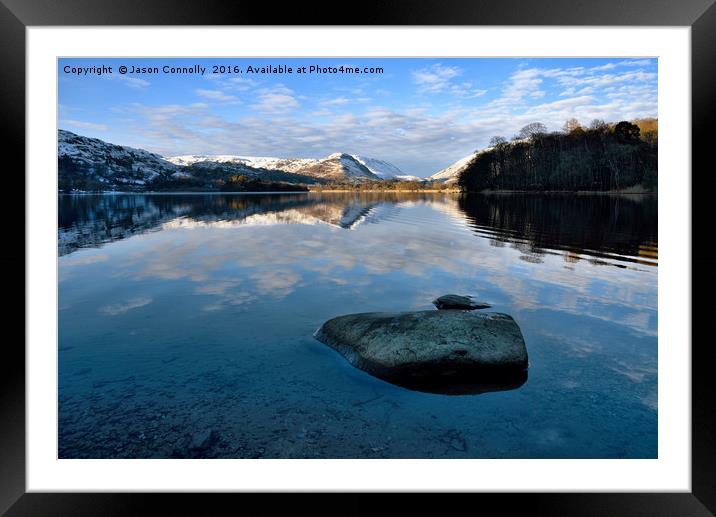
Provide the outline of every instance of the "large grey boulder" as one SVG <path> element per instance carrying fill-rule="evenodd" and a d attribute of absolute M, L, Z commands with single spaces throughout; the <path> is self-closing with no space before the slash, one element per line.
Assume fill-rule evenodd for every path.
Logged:
<path fill-rule="evenodd" d="M 492 306 L 484 302 L 475 301 L 472 296 L 465 296 L 453 294 L 448 294 L 439 297 L 431 302 L 440 310 L 452 309 L 469 310 L 473 310 L 486 308 L 490 308 Z"/>
<path fill-rule="evenodd" d="M 338 351 L 353 365 L 377 377 L 411 389 L 441 393 L 477 393 L 515 388 L 524 383 L 527 376 L 528 357 L 522 333 L 511 316 L 499 313 L 477 313 L 458 310 L 441 310 L 394 313 L 363 313 L 340 316 L 327 321 L 313 334 L 317 339 Z"/>

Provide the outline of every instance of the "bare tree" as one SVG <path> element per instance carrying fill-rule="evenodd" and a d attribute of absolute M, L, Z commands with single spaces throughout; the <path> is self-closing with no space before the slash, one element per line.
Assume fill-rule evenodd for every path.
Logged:
<path fill-rule="evenodd" d="M 578 120 L 575 118 L 570 118 L 564 123 L 563 128 L 562 128 L 565 133 L 571 133 L 578 130 L 582 129 L 582 127 Z"/>
<path fill-rule="evenodd" d="M 499 136 L 494 136 L 491 138 L 489 143 L 491 147 L 496 147 L 502 144 L 507 143 L 507 139 L 505 137 L 501 136 L 497 135 Z"/>
<path fill-rule="evenodd" d="M 540 122 L 534 122 L 524 126 L 519 132 L 517 136 L 521 139 L 525 139 L 533 137 L 538 135 L 545 134 L 547 130 L 546 126 Z"/>

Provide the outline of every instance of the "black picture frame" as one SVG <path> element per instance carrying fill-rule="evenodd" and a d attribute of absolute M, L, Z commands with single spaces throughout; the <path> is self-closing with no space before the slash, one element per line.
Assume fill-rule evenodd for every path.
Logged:
<path fill-rule="evenodd" d="M 714 136 L 716 81 L 716 0 L 603 0 L 595 3 L 584 0 L 502 0 L 498 1 L 432 0 L 418 3 L 408 0 L 358 2 L 350 16 L 343 16 L 338 9 L 327 6 L 319 8 L 296 2 L 279 7 L 267 2 L 235 2 L 172 0 L 0 0 L 0 100 L 4 120 L 2 141 L 6 183 L 17 195 L 16 213 L 24 213 L 24 175 L 9 172 L 25 170 L 25 31 L 28 26 L 104 25 L 516 25 L 690 26 L 692 39 L 692 149 L 693 164 L 692 180 L 692 277 L 699 278 L 692 291 L 692 343 L 669 344 L 692 348 L 692 493 L 474 494 L 468 504 L 476 509 L 488 504 L 509 515 L 516 510 L 535 515 L 650 515 L 706 516 L 716 514 L 716 427 L 712 413 L 716 405 L 712 368 L 716 357 L 711 340 L 697 339 L 696 328 L 703 328 L 714 303 L 708 292 L 713 283 L 716 260 L 707 252 L 707 244 L 698 246 L 698 237 L 707 241 L 711 224 L 706 205 L 695 201 L 713 191 L 707 183 L 713 176 L 708 147 Z M 170 504 L 179 504 L 175 514 L 214 514 L 229 496 L 191 498 L 141 494 L 51 494 L 25 493 L 25 366 L 24 339 L 6 337 L 0 362 L 0 423 L 0 511 L 10 516 L 29 515 L 131 515 L 143 512 L 151 501 L 161 504 L 165 513 L 170 513 Z M 15 222 L 6 234 L 9 243 L 0 256 L 8 278 L 26 299 L 21 271 L 25 271 L 24 230 Z M 355 514 L 382 506 L 376 494 L 353 494 L 333 503 L 322 501 L 323 511 Z M 24 320 L 25 305 L 15 300 L 4 312 L 7 330 Z M 301 495 L 290 495 L 288 503 L 294 512 L 310 508 L 313 514 L 321 510 Z M 445 503 L 428 502 L 419 494 L 410 500 L 425 510 Z M 683 175 L 686 180 L 690 171 L 666 171 Z"/>

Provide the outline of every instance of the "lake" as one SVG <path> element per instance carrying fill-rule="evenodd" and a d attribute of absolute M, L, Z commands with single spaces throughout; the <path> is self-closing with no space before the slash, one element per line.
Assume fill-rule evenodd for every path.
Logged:
<path fill-rule="evenodd" d="M 58 195 L 59 313 L 59 458 L 657 458 L 657 197 L 649 196 L 509 194 L 477 195 L 411 193 L 301 193 L 293 194 L 194 194 Z M 515 318 L 524 336 L 530 363 L 527 381 L 517 388 L 472 395 L 448 395 L 413 391 L 385 382 L 351 366 L 343 356 L 313 338 L 312 333 L 328 318 L 354 312 L 428 310 L 434 297 L 449 293 L 470 294 Z"/>

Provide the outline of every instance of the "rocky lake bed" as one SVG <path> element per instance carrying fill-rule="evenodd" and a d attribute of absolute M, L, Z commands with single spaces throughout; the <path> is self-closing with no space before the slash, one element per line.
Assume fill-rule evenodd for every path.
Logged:
<path fill-rule="evenodd" d="M 437 194 L 310 194 L 60 196 L 59 245 L 58 453 L 60 458 L 649 458 L 657 455 L 657 250 L 656 205 L 648 199 L 506 195 L 474 198 Z M 312 335 L 321 326 L 328 339 L 360 351 L 366 361 L 377 362 L 381 348 L 408 374 L 387 380 L 353 365 L 347 357 Z M 476 365 L 498 359 L 511 367 L 490 373 Z M 435 383 L 435 372 L 459 371 L 469 363 L 463 374 Z"/>

